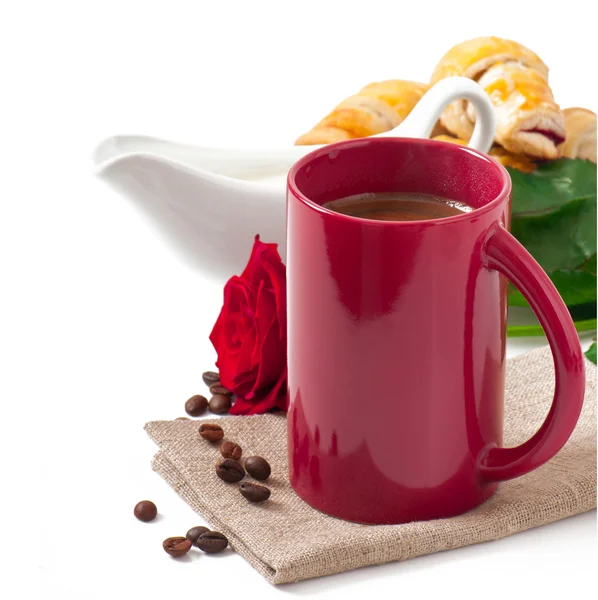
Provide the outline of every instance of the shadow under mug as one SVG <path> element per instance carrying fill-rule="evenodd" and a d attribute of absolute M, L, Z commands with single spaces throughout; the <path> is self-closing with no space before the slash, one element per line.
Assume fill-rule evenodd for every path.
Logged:
<path fill-rule="evenodd" d="M 476 151 L 448 143 L 417 139 L 390 138 L 350 140 L 318 149 L 297 162 L 289 172 L 287 200 L 288 361 L 290 407 L 288 415 L 289 474 L 293 489 L 310 505 L 333 516 L 364 523 L 397 523 L 448 517 L 464 512 L 489 499 L 500 481 L 523 475 L 543 464 L 559 451 L 574 429 L 582 407 L 585 384 L 582 350 L 568 310 L 545 272 L 509 232 L 511 183 L 508 172 L 494 160 Z M 545 421 L 530 439 L 516 447 L 503 448 L 503 412 L 508 278 L 516 285 L 536 312 L 553 352 L 556 375 L 555 397 Z M 328 201 L 363 192 L 416 192 L 444 196 L 473 206 L 472 212 L 437 220 L 394 222 L 369 220 L 336 213 L 321 206 Z"/>

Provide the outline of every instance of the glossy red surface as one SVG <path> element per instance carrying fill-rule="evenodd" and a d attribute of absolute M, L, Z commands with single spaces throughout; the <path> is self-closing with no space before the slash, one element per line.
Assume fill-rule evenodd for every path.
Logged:
<path fill-rule="evenodd" d="M 581 409 L 584 381 L 583 364 L 577 336 L 563 303 L 542 270 L 505 230 L 509 217 L 510 182 L 507 172 L 492 159 L 469 149 L 442 142 L 389 138 L 354 140 L 325 147 L 300 160 L 289 172 L 287 266 L 288 290 L 288 353 L 290 408 L 288 418 L 289 471 L 293 488 L 309 504 L 334 516 L 365 523 L 396 523 L 452 516 L 479 505 L 495 491 L 498 480 L 523 474 L 552 457 L 569 437 Z M 514 279 L 540 313 L 557 357 L 557 399 L 548 419 L 533 439 L 519 449 L 502 449 L 506 308 L 506 280 L 499 271 Z M 320 207 L 323 202 L 349 195 L 377 191 L 414 191 L 447 196 L 475 207 L 474 212 L 440 220 L 416 222 L 380 222 L 341 215 Z"/>

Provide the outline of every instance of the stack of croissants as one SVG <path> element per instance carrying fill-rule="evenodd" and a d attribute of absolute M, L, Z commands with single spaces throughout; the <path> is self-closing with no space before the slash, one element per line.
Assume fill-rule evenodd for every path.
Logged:
<path fill-rule="evenodd" d="M 430 86 L 446 77 L 463 76 L 475 80 L 485 89 L 496 109 L 497 124 L 494 144 L 489 153 L 504 165 L 528 172 L 533 171 L 538 160 L 550 160 L 562 157 L 586 159 L 596 163 L 596 114 L 584 108 L 567 108 L 562 110 L 555 101 L 548 79 L 548 68 L 536 54 L 519 43 L 495 37 L 481 37 L 458 44 L 448 51 L 437 65 L 428 84 L 399 80 L 388 80 L 367 85 L 357 94 L 343 101 L 311 130 L 296 141 L 297 145 L 325 144 L 382 133 L 398 126 L 407 116 Z M 432 138 L 465 145 L 472 134 L 475 121 L 475 112 L 467 100 L 457 100 L 447 107 L 432 133 Z"/>

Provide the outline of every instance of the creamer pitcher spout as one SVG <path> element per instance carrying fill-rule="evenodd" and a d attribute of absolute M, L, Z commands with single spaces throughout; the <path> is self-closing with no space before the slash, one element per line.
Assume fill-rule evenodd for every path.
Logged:
<path fill-rule="evenodd" d="M 105 164 L 99 174 L 108 184 L 130 200 L 149 217 L 164 238 L 185 261 L 214 281 L 222 283 L 233 274 L 241 272 L 247 260 L 247 249 L 252 246 L 255 234 L 260 233 L 262 239 L 279 244 L 280 252 L 284 259 L 285 243 L 285 220 L 284 179 L 280 189 L 252 185 L 242 181 L 199 171 L 181 163 L 162 157 L 140 154 L 129 154 Z"/>

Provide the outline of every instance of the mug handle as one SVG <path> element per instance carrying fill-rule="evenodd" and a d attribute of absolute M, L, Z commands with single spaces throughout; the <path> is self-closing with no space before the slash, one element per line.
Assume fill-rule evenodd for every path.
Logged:
<path fill-rule="evenodd" d="M 521 244 L 501 226 L 497 224 L 486 241 L 484 258 L 486 266 L 504 275 L 517 286 L 536 314 L 544 330 L 553 354 L 555 369 L 555 393 L 550 410 L 543 424 L 531 438 L 519 446 L 507 448 L 493 446 L 484 450 L 479 462 L 479 472 L 482 478 L 489 482 L 506 480 L 524 475 L 545 463 L 555 455 L 567 441 L 574 429 L 582 408 L 585 388 L 585 372 L 582 352 L 577 332 L 565 304 L 547 274 Z"/>
<path fill-rule="evenodd" d="M 450 103 L 459 99 L 465 99 L 471 102 L 476 111 L 476 119 L 472 136 L 467 147 L 486 153 L 490 150 L 495 136 L 496 123 L 495 110 L 489 96 L 480 85 L 468 78 L 455 76 L 442 79 L 430 88 L 422 97 L 400 126 L 393 130 L 378 135 L 375 137 L 387 137 L 428 138 L 441 115 Z"/>

